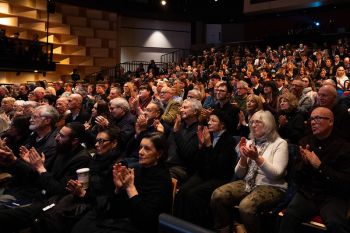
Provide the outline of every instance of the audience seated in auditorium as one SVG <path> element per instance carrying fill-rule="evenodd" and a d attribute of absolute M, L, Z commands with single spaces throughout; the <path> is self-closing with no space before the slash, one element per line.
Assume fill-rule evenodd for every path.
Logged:
<path fill-rule="evenodd" d="M 169 212 L 171 201 L 171 181 L 169 172 L 163 162 L 166 158 L 168 149 L 166 141 L 163 135 L 158 133 L 153 133 L 143 138 L 140 144 L 139 158 L 140 168 L 138 169 L 129 168 L 120 163 L 113 166 L 113 180 L 115 188 L 115 193 L 110 199 L 106 209 L 94 209 L 88 212 L 73 228 L 72 233 L 85 232 L 112 232 L 116 231 L 129 232 L 147 232 L 152 233 L 157 232 L 158 224 L 158 217 L 160 213 Z"/>
<path fill-rule="evenodd" d="M 194 175 L 190 176 L 188 180 L 183 184 L 181 186 L 175 198 L 174 215 L 191 222 L 206 227 L 211 227 L 211 218 L 209 208 L 210 198 L 213 191 L 220 186 L 228 182 L 232 179 L 234 172 L 234 166 L 237 160 L 237 155 L 234 149 L 235 145 L 237 144 L 235 140 L 227 130 L 226 126 L 230 123 L 229 115 L 225 112 L 220 110 L 214 110 L 210 115 L 208 122 L 208 126 L 198 126 L 197 137 L 198 135 L 199 147 L 197 161 L 193 161 L 198 165 L 198 169 L 196 170 Z"/>
<path fill-rule="evenodd" d="M 242 139 L 237 147 L 240 158 L 235 168 L 235 174 L 239 180 L 224 185 L 215 190 L 212 195 L 211 202 L 211 208 L 213 212 L 214 220 L 214 228 L 221 232 L 229 232 L 232 221 L 230 212 L 234 205 L 238 205 L 241 220 L 249 233 L 261 232 L 261 218 L 260 213 L 269 209 L 278 204 L 279 200 L 283 197 L 284 193 L 287 188 L 287 183 L 284 179 L 288 161 L 288 151 L 287 142 L 278 135 L 274 118 L 270 112 L 261 110 L 255 113 L 250 120 L 250 140 Z"/>
<path fill-rule="evenodd" d="M 334 116 L 330 109 L 323 107 L 318 107 L 312 111 L 310 118 L 312 133 L 313 134 L 301 140 L 299 163 L 296 167 L 295 179 L 299 186 L 298 191 L 293 198 L 286 211 L 281 223 L 280 232 L 285 233 L 300 232 L 299 228 L 302 222 L 307 221 L 314 216 L 320 214 L 329 232 L 345 233 L 350 231 L 350 225 L 346 215 L 348 208 L 348 201 L 350 193 L 350 144 L 334 131 Z"/>

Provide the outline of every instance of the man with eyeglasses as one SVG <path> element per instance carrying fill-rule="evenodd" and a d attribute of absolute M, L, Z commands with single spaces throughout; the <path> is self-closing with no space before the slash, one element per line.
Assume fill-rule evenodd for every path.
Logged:
<path fill-rule="evenodd" d="M 166 122 L 170 125 L 173 125 L 176 118 L 176 114 L 179 112 L 180 102 L 173 100 L 174 92 L 171 87 L 163 87 L 161 90 L 160 94 L 160 98 L 161 102 L 162 103 L 165 110 L 161 117 L 162 120 Z"/>
<path fill-rule="evenodd" d="M 59 118 L 59 114 L 55 108 L 51 106 L 47 105 L 36 107 L 31 116 L 29 128 L 32 132 L 28 139 L 24 143 L 25 148 L 29 149 L 33 147 L 37 150 L 39 154 L 44 153 L 46 157 L 45 162 L 45 166 L 50 169 L 56 157 L 56 144 L 55 137 L 57 132 L 56 127 L 56 123 Z"/>
<path fill-rule="evenodd" d="M 21 182 L 28 186 L 17 186 L 6 191 L 5 194 L 11 194 L 13 200 L 6 202 L 5 205 L 18 207 L 23 203 L 27 205 L 20 208 L 12 208 L 8 209 L 0 208 L 0 222 L 2 231 L 7 232 L 17 231 L 24 228 L 31 226 L 34 220 L 46 207 L 54 202 L 50 198 L 56 195 L 60 196 L 65 193 L 67 182 L 72 179 L 77 180 L 76 170 L 82 168 L 89 167 L 91 156 L 81 144 L 84 137 L 85 127 L 79 122 L 72 122 L 63 127 L 57 134 L 55 138 L 57 145 L 57 155 L 51 169 L 45 166 L 45 154 L 39 154 L 35 147 L 21 152 L 21 159 L 16 158 L 12 151 L 5 147 L 0 140 L 0 163 L 6 161 L 7 165 L 5 167 L 10 173 L 15 175 Z M 4 200 L 1 195 L 0 199 Z"/>
<path fill-rule="evenodd" d="M 308 136 L 301 140 L 300 145 L 300 160 L 296 165 L 295 176 L 295 180 L 298 185 L 298 189 L 287 209 L 281 223 L 280 233 L 291 233 L 300 232 L 301 223 L 307 221 L 314 216 L 320 214 L 324 221 L 329 232 L 345 233 L 350 232 L 349 221 L 346 216 L 348 209 L 348 199 L 350 195 L 350 144 L 346 141 L 334 131 L 334 116 L 330 109 L 323 107 L 318 107 L 311 112 L 310 121 L 312 131 L 312 135 Z"/>
<path fill-rule="evenodd" d="M 236 104 L 237 103 L 238 108 L 245 114 L 246 114 L 246 105 L 249 88 L 248 83 L 247 83 L 244 81 L 239 81 L 237 84 L 237 92 L 235 96 L 234 95 L 233 100 Z"/>
<path fill-rule="evenodd" d="M 232 92 L 232 87 L 228 84 L 225 82 L 223 82 L 219 84 L 219 85 L 216 92 L 216 104 L 213 109 L 216 110 L 223 111 L 229 117 L 230 121 L 229 121 L 227 126 L 226 127 L 229 132 L 234 135 L 237 135 L 237 130 L 239 115 L 239 108 L 231 105 L 230 100 Z"/>
<path fill-rule="evenodd" d="M 157 132 L 163 133 L 168 136 L 170 129 L 168 124 L 162 120 L 160 118 L 163 112 L 163 108 L 159 102 L 151 101 L 144 109 L 143 113 L 139 115 L 136 121 L 135 126 L 135 135 L 127 143 L 125 154 L 126 158 L 125 159 L 128 163 L 129 167 L 139 166 L 139 149 L 140 143 L 145 136 L 150 133 Z"/>
<path fill-rule="evenodd" d="M 112 118 L 108 119 L 102 116 L 97 116 L 95 122 L 103 129 L 107 128 L 111 124 L 119 128 L 121 136 L 119 145 L 121 150 L 124 150 L 128 142 L 134 134 L 135 132 L 134 126 L 135 127 L 136 118 L 130 111 L 130 106 L 127 100 L 121 97 L 117 98 L 113 99 L 109 102 L 109 109 L 111 117 Z"/>

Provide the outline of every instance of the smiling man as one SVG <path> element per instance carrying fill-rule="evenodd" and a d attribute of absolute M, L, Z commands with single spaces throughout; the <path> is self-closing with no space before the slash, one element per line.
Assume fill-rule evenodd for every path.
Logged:
<path fill-rule="evenodd" d="M 323 107 L 318 107 L 312 111 L 310 119 L 312 134 L 302 140 L 300 150 L 301 158 L 296 167 L 295 178 L 299 188 L 288 207 L 280 227 L 280 233 L 291 233 L 298 232 L 302 222 L 309 220 L 313 216 L 320 214 L 326 225 L 329 232 L 334 232 L 341 233 L 350 232 L 349 222 L 346 217 L 348 206 L 348 198 L 350 194 L 350 144 L 333 131 L 334 121 L 334 116 L 330 109 Z"/>

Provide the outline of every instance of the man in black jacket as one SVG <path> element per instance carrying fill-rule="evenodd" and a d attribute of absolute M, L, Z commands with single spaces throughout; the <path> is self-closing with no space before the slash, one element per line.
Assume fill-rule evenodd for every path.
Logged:
<path fill-rule="evenodd" d="M 102 128 L 106 128 L 111 125 L 117 126 L 120 130 L 121 136 L 121 140 L 119 144 L 120 149 L 124 150 L 128 142 L 135 133 L 135 126 L 136 118 L 130 111 L 130 107 L 128 102 L 123 98 L 119 97 L 114 99 L 109 102 L 109 108 L 111 116 L 111 119 L 107 119 L 102 116 L 96 116 L 96 123 Z"/>
<path fill-rule="evenodd" d="M 166 163 L 168 165 L 171 176 L 177 179 L 181 184 L 183 183 L 198 170 L 199 163 L 198 162 L 198 153 L 199 149 L 198 144 L 199 144 L 198 139 L 197 132 L 199 121 L 198 119 L 202 108 L 200 101 L 193 99 L 187 99 L 181 104 L 183 105 L 179 108 L 180 113 L 177 117 L 173 128 L 173 132 L 171 132 L 168 139 L 169 147 L 169 154 Z"/>
<path fill-rule="evenodd" d="M 22 185 L 5 190 L 5 193 L 13 196 L 17 199 L 24 200 L 29 203 L 30 202 L 47 198 L 54 195 L 64 193 L 67 181 L 76 177 L 76 170 L 88 166 L 90 157 L 87 151 L 80 144 L 85 129 L 81 123 L 70 123 L 62 128 L 57 135 L 55 139 L 57 143 L 57 155 L 53 163 L 52 168 L 47 168 L 45 165 L 45 153 L 38 154 L 40 153 L 33 147 L 21 153 L 21 158 L 17 158 L 9 148 L 5 146 L 1 146 L 0 151 L 0 163 L 5 170 L 14 176 Z"/>
<path fill-rule="evenodd" d="M 55 108 L 49 105 L 44 105 L 36 108 L 35 109 L 31 116 L 30 121 L 29 129 L 33 132 L 24 143 L 24 146 L 29 150 L 32 146 L 37 150 L 39 154 L 44 153 L 46 157 L 45 164 L 45 168 L 51 168 L 57 154 L 56 149 L 56 142 L 55 137 L 57 133 L 55 125 L 59 117 L 59 114 Z"/>
<path fill-rule="evenodd" d="M 296 167 L 296 182 L 299 186 L 298 192 L 296 193 L 288 207 L 284 217 L 283 217 L 280 229 L 280 233 L 290 233 L 299 232 L 299 228 L 302 222 L 306 221 L 318 214 L 323 218 L 329 232 L 345 233 L 350 231 L 349 221 L 346 217 L 348 206 L 348 199 L 350 195 L 350 144 L 340 136 L 336 134 L 333 129 L 334 117 L 330 109 L 323 107 L 317 107 L 311 114 L 310 120 L 313 135 L 307 137 L 302 140 L 300 144 L 301 161 Z"/>
<path fill-rule="evenodd" d="M 67 182 L 71 179 L 76 179 L 76 170 L 81 168 L 88 167 L 91 158 L 87 151 L 80 144 L 85 130 L 83 125 L 77 122 L 73 122 L 63 127 L 56 136 L 58 154 L 54 162 L 51 170 L 47 170 L 44 164 L 45 158 L 44 154 L 41 155 L 33 148 L 24 153 L 21 159 L 17 159 L 7 147 L 1 145 L 0 152 L 0 162 L 8 172 L 15 176 L 19 176 L 22 180 L 33 188 L 29 190 L 23 189 L 11 190 L 7 190 L 7 194 L 11 195 L 17 200 L 6 202 L 7 206 L 11 205 L 15 206 L 24 202 L 27 204 L 32 201 L 33 203 L 26 207 L 0 210 L 0 223 L 4 232 L 12 232 L 29 226 L 45 205 L 45 201 L 52 196 L 64 194 Z"/>
<path fill-rule="evenodd" d="M 83 104 L 82 106 L 83 101 L 83 97 L 79 94 L 73 94 L 68 97 L 69 104 L 68 102 L 68 107 L 71 112 L 71 113 L 67 115 L 66 119 L 66 123 L 75 122 L 79 122 L 83 124 L 87 121 L 89 120 L 90 116 L 88 113 L 83 110 Z"/>

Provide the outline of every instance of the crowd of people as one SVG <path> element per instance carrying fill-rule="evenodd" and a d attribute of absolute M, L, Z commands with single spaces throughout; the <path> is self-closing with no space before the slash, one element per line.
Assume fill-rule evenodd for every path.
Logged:
<path fill-rule="evenodd" d="M 147 71 L 142 66 L 119 77 L 120 83 L 110 83 L 106 80 L 93 84 L 80 82 L 66 83 L 58 81 L 51 84 L 39 83 L 36 87 L 20 84 L 0 88 L 1 112 L 0 171 L 11 174 L 12 178 L 7 182 L 0 197 L 0 220 L 2 232 L 11 232 L 30 227 L 35 232 L 157 232 L 158 214 L 165 212 L 198 225 L 223 233 L 233 231 L 232 222 L 241 222 L 249 233 L 270 232 L 260 214 L 277 206 L 288 193 L 292 182 L 297 187 L 279 227 L 279 233 L 300 232 L 301 223 L 316 215 L 321 216 L 329 232 L 350 232 L 349 216 L 350 172 L 350 137 L 349 90 L 350 54 L 348 42 L 345 38 L 328 45 L 314 46 L 286 44 L 277 48 L 233 46 L 218 50 L 212 48 L 203 52 L 203 56 L 191 58 L 187 63 L 148 67 Z M 87 188 L 77 178 L 76 169 L 90 168 L 90 180 Z M 298 145 L 298 156 L 291 166 L 288 145 Z M 171 178 L 178 180 L 178 189 L 173 201 Z M 232 215 L 234 206 L 238 206 L 239 215 Z"/>
<path fill-rule="evenodd" d="M 10 37 L 6 36 L 6 31 L 0 28 L 0 59 L 5 61 L 9 61 L 25 62 L 33 64 L 37 63 L 41 63 L 45 62 L 47 58 L 47 54 L 44 54 L 43 47 L 47 46 L 46 43 L 40 42 L 38 34 L 34 33 L 31 40 L 20 39 L 20 33 L 16 32 Z"/>

